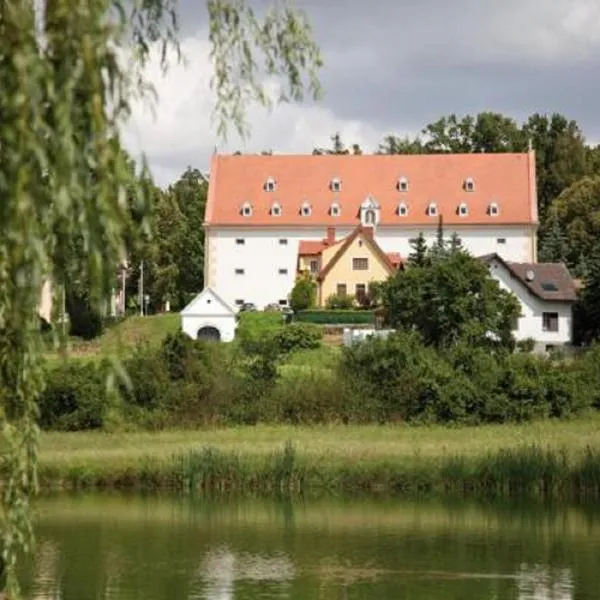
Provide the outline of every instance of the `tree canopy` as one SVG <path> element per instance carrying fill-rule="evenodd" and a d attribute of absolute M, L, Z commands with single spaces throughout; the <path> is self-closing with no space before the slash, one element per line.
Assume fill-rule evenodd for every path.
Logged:
<path fill-rule="evenodd" d="M 484 263 L 455 246 L 444 253 L 430 251 L 429 260 L 422 265 L 414 259 L 406 270 L 398 272 L 383 285 L 382 298 L 389 325 L 403 331 L 417 331 L 426 344 L 441 347 L 464 341 L 474 346 L 494 346 L 511 347 L 513 343 L 512 328 L 520 313 L 520 305 L 515 297 L 501 288 L 496 280 L 491 277 Z"/>

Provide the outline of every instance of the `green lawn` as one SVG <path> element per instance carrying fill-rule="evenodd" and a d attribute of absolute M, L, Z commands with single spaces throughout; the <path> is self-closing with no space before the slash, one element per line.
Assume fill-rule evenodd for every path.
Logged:
<path fill-rule="evenodd" d="M 421 460 L 434 461 L 450 456 L 480 457 L 490 453 L 533 445 L 556 450 L 563 449 L 571 456 L 579 455 L 586 447 L 600 448 L 600 414 L 571 421 L 546 421 L 517 425 L 493 425 L 476 427 L 410 426 L 329 426 L 307 427 L 273 426 L 238 427 L 206 430 L 127 433 L 99 433 L 94 432 L 64 433 L 45 432 L 41 434 L 40 459 L 41 467 L 59 468 L 79 466 L 133 468 L 148 459 L 169 459 L 172 455 L 209 446 L 226 453 L 266 457 L 282 447 L 287 440 L 291 440 L 300 455 L 312 460 L 351 464 L 388 460 L 404 464 Z"/>
<path fill-rule="evenodd" d="M 177 332 L 180 328 L 181 322 L 179 313 L 168 313 L 143 317 L 139 316 L 131 316 L 118 324 L 107 328 L 101 336 L 91 341 L 85 341 L 78 338 L 69 338 L 67 344 L 68 357 L 86 360 L 93 360 L 108 356 L 115 356 L 124 359 L 139 343 L 146 343 L 152 346 L 158 346 L 167 334 Z M 60 352 L 55 350 L 49 350 L 46 356 L 50 362 L 60 360 Z"/>

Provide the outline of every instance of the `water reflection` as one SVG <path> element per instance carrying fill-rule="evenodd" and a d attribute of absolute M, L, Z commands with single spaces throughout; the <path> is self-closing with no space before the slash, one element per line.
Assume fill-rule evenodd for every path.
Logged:
<path fill-rule="evenodd" d="M 202 578 L 205 583 L 205 589 L 202 597 L 206 600 L 234 600 L 234 585 L 236 581 L 244 580 L 252 582 L 285 583 L 290 581 L 294 578 L 295 572 L 294 566 L 290 559 L 283 555 L 272 557 L 248 554 L 242 554 L 237 556 L 227 548 L 221 548 L 215 551 L 209 551 L 206 555 L 201 568 Z"/>
<path fill-rule="evenodd" d="M 524 508 L 412 503 L 326 502 L 284 506 L 271 503 L 214 503 L 152 498 L 62 497 L 42 503 L 37 528 L 38 548 L 26 575 L 26 597 L 35 600 L 242 600 L 277 598 L 293 600 L 383 599 L 408 598 L 415 600 L 599 600 L 600 516 L 596 509 L 588 511 L 580 508 Z"/>
<path fill-rule="evenodd" d="M 574 590 L 572 574 L 570 569 L 552 569 L 545 565 L 536 565 L 532 566 L 522 565 L 517 578 L 517 582 L 518 596 L 519 600 L 574 600 Z"/>

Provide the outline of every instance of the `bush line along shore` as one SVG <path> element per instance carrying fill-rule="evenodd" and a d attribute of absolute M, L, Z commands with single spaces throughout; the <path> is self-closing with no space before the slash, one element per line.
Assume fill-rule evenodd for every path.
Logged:
<path fill-rule="evenodd" d="M 560 449 L 544 449 L 540 446 L 524 446 L 491 452 L 480 456 L 457 455 L 423 456 L 415 455 L 407 460 L 390 458 L 353 461 L 332 459 L 328 456 L 303 453 L 288 441 L 283 447 L 262 455 L 240 452 L 225 452 L 210 446 L 163 458 L 140 456 L 136 461 L 114 464 L 108 459 L 105 463 L 64 465 L 42 463 L 40 470 L 41 489 L 96 490 L 108 489 L 187 492 L 213 494 L 233 493 L 258 495 L 339 493 L 346 494 L 454 494 L 464 496 L 506 497 L 523 496 L 547 499 L 600 499 L 600 451 L 590 447 L 576 454 Z"/>

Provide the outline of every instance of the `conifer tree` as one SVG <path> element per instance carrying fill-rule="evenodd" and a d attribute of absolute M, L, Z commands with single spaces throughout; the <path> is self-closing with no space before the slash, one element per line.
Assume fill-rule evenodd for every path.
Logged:
<path fill-rule="evenodd" d="M 413 238 L 409 240 L 412 251 L 409 255 L 408 261 L 411 266 L 415 266 L 422 267 L 426 265 L 428 261 L 428 250 L 426 241 L 423 232 L 420 232 L 417 238 Z"/>

